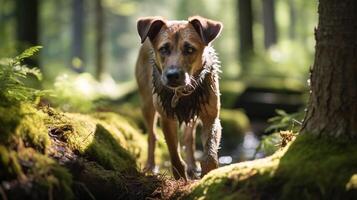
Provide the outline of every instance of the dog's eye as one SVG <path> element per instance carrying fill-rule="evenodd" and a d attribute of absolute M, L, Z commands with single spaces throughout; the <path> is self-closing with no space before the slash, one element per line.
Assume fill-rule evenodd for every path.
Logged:
<path fill-rule="evenodd" d="M 191 54 L 195 52 L 195 49 L 194 48 L 190 46 L 186 46 L 184 49 L 184 53 L 187 55 Z"/>
<path fill-rule="evenodd" d="M 159 47 L 159 51 L 161 55 L 166 55 L 170 54 L 170 51 L 168 46 L 164 46 L 160 48 Z"/>

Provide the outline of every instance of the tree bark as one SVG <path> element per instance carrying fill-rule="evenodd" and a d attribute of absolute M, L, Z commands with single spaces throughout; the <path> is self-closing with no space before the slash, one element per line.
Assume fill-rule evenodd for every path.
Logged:
<path fill-rule="evenodd" d="M 16 22 L 17 22 L 16 26 L 17 30 L 16 33 L 17 39 L 19 43 L 18 46 L 18 51 L 21 52 L 27 48 L 33 46 L 39 45 L 39 41 L 38 34 L 39 24 L 38 7 L 39 3 L 38 0 L 16 0 Z M 38 66 L 38 56 L 34 56 L 24 60 L 25 65 L 26 63 L 29 67 Z"/>
<path fill-rule="evenodd" d="M 253 53 L 253 19 L 252 8 L 252 4 L 251 0 L 238 0 L 238 22 L 239 34 L 240 58 L 243 66 L 243 70 L 245 70 L 246 66 L 250 59 Z"/>
<path fill-rule="evenodd" d="M 311 93 L 302 129 L 302 133 L 307 133 L 319 135 L 326 135 L 338 137 L 357 138 L 357 39 L 357 1 L 353 0 L 346 0 L 342 2 L 338 0 L 320 0 L 318 8 L 319 18 L 318 28 L 315 31 L 316 47 L 315 62 L 313 66 L 310 79 L 311 83 Z"/>
<path fill-rule="evenodd" d="M 95 0 L 95 5 L 96 23 L 96 34 L 97 32 L 96 41 L 96 76 L 97 80 L 101 80 L 101 77 L 104 71 L 104 40 L 105 36 L 104 31 L 104 25 L 105 21 L 104 18 L 104 14 L 101 0 Z"/>
<path fill-rule="evenodd" d="M 266 49 L 269 49 L 272 45 L 276 44 L 277 40 L 276 22 L 275 17 L 275 1 L 273 0 L 262 0 L 263 2 L 263 16 L 264 36 L 264 45 Z"/>
<path fill-rule="evenodd" d="M 73 0 L 72 3 L 72 15 L 73 21 L 72 26 L 73 24 L 72 32 L 73 36 L 72 49 L 72 69 L 77 72 L 80 73 L 84 71 L 83 65 L 84 59 L 83 53 L 84 29 L 84 0 Z"/>

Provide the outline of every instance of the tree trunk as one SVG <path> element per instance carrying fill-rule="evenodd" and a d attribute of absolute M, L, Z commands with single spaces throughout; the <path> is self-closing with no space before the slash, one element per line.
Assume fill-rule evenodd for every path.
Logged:
<path fill-rule="evenodd" d="M 251 56 L 252 56 L 253 50 L 253 21 L 252 8 L 252 4 L 251 0 L 238 0 L 238 23 L 239 21 L 238 28 L 239 26 L 240 57 L 243 67 L 243 71 L 245 70 L 247 66 L 246 66 L 249 61 Z"/>
<path fill-rule="evenodd" d="M 263 2 L 263 16 L 264 36 L 264 45 L 266 49 L 269 49 L 272 45 L 276 44 L 277 40 L 276 22 L 275 17 L 275 1 L 273 0 L 262 0 Z"/>
<path fill-rule="evenodd" d="M 296 5 L 295 0 L 288 0 L 289 10 L 289 19 L 290 17 L 289 24 L 289 38 L 292 40 L 296 38 L 296 24 L 297 20 L 296 13 Z"/>
<path fill-rule="evenodd" d="M 338 0 L 320 0 L 318 8 L 319 16 L 319 20 L 318 27 L 315 32 L 316 46 L 315 62 L 313 66 L 310 79 L 311 83 L 311 93 L 305 118 L 302 129 L 302 132 L 319 135 L 328 135 L 338 137 L 357 138 L 357 44 L 356 40 L 357 36 L 357 0 L 346 0 L 342 2 Z"/>
<path fill-rule="evenodd" d="M 16 34 L 18 42 L 19 42 L 18 47 L 18 51 L 21 52 L 27 48 L 33 46 L 39 45 L 38 32 L 39 27 L 38 6 L 38 0 L 16 0 L 16 20 L 17 24 L 16 28 L 17 28 Z M 34 56 L 29 59 L 25 59 L 24 63 L 29 65 L 29 67 L 38 66 L 38 56 Z"/>
<path fill-rule="evenodd" d="M 72 32 L 73 36 L 72 49 L 72 65 L 71 65 L 73 70 L 79 73 L 84 71 L 83 64 L 84 60 L 83 51 L 84 31 L 83 33 L 84 27 L 84 0 L 73 0 L 72 3 L 72 15 L 73 21 L 72 26 L 73 24 Z"/>
<path fill-rule="evenodd" d="M 101 80 L 101 77 L 104 71 L 104 36 L 105 38 L 104 29 L 104 25 L 105 21 L 104 18 L 104 14 L 101 0 L 95 0 L 95 4 L 96 24 L 96 34 L 97 32 L 96 40 L 96 76 L 97 80 Z"/>

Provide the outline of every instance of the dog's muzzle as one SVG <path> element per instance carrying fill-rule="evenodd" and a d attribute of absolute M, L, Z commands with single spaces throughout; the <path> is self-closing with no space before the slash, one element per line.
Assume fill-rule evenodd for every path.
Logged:
<path fill-rule="evenodd" d="M 186 74 L 184 70 L 178 67 L 177 67 L 171 66 L 173 67 L 170 67 L 165 70 L 164 70 L 162 78 L 164 86 L 165 85 L 171 87 L 177 87 L 186 85 Z"/>

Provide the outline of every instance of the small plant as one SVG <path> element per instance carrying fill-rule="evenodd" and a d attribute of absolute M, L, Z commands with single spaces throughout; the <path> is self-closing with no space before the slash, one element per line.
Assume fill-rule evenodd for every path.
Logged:
<path fill-rule="evenodd" d="M 271 155 L 280 148 L 285 147 L 288 143 L 294 139 L 298 132 L 301 127 L 301 120 L 303 116 L 303 112 L 299 112 L 291 114 L 286 113 L 284 110 L 276 110 L 277 116 L 270 118 L 267 122 L 271 125 L 264 131 L 267 133 L 272 133 L 262 137 L 260 145 L 256 148 L 256 153 L 262 153 L 266 156 Z"/>
<path fill-rule="evenodd" d="M 5 106 L 15 104 L 24 101 L 34 101 L 38 97 L 42 96 L 47 92 L 40 90 L 27 86 L 24 81 L 29 78 L 29 74 L 33 76 L 38 80 L 42 80 L 42 75 L 39 69 L 35 68 L 29 68 L 22 64 L 23 60 L 30 57 L 36 53 L 40 50 L 41 46 L 35 46 L 26 50 L 19 55 L 13 58 L 6 58 L 0 59 L 0 105 Z"/>
<path fill-rule="evenodd" d="M 276 110 L 277 116 L 268 119 L 268 123 L 272 124 L 265 130 L 266 133 L 273 132 L 277 132 L 283 130 L 290 130 L 293 132 L 298 132 L 302 124 L 302 122 L 303 112 L 299 112 L 291 114 L 286 113 L 284 110 L 280 110 L 278 109 Z"/>

